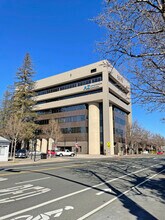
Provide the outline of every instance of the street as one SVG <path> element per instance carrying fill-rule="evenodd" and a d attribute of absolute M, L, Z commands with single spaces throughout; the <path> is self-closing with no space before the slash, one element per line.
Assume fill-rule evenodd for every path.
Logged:
<path fill-rule="evenodd" d="M 152 155 L 154 156 L 135 157 L 133 158 L 125 157 L 90 159 L 81 159 L 73 158 L 62 162 L 14 166 L 10 167 L 4 167 L 0 168 L 0 220 L 6 219 L 15 220 L 19 219 L 24 220 L 47 220 L 51 219 L 72 220 L 80 220 L 87 219 L 91 220 L 116 219 L 129 220 L 136 219 L 157 219 L 164 220 L 165 198 L 165 155 Z"/>

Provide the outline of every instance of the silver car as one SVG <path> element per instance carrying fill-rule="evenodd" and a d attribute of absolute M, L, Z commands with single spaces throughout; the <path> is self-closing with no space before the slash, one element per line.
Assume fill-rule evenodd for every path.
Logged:
<path fill-rule="evenodd" d="M 27 158 L 28 156 L 28 151 L 25 149 L 21 149 L 19 150 L 15 153 L 15 157 L 18 158 Z"/>

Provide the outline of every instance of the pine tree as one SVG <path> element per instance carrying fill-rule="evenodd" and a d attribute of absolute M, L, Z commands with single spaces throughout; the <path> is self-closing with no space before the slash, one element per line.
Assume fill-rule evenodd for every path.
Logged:
<path fill-rule="evenodd" d="M 32 62 L 29 53 L 27 53 L 24 59 L 23 64 L 19 69 L 18 67 L 18 72 L 16 73 L 17 81 L 15 84 L 16 89 L 15 90 L 14 99 L 13 110 L 20 120 L 21 118 L 22 126 L 22 134 L 20 134 L 23 140 L 29 139 L 33 137 L 35 133 L 37 126 L 35 122 L 36 115 L 33 110 L 33 106 L 35 105 L 34 95 L 35 97 L 34 88 L 35 84 L 32 78 L 34 78 L 33 77 L 35 73 L 33 69 Z"/>
<path fill-rule="evenodd" d="M 5 136 L 8 138 L 10 138 L 5 134 L 4 130 L 6 126 L 6 124 L 9 119 L 12 112 L 13 98 L 12 100 L 13 95 L 13 91 L 11 87 L 7 89 L 3 95 L 3 99 L 1 100 L 0 107 L 0 135 Z"/>

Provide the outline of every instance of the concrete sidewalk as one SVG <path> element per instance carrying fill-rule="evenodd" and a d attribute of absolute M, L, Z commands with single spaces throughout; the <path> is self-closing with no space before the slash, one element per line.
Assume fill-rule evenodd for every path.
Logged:
<path fill-rule="evenodd" d="M 32 159 L 30 158 L 15 158 L 15 160 L 9 159 L 8 161 L 0 162 L 0 167 L 13 166 L 17 165 L 21 165 L 22 163 L 22 165 L 35 164 L 47 163 L 51 162 L 49 163 L 61 162 L 70 160 L 85 159 L 105 158 L 114 157 L 112 156 L 96 155 L 79 154 L 73 157 L 55 157 L 49 158 L 49 157 L 46 159 L 41 159 L 40 156 L 36 156 L 35 162 L 33 157 Z"/>
<path fill-rule="evenodd" d="M 54 157 L 45 159 L 41 159 L 40 156 L 36 156 L 36 160 L 34 162 L 34 158 L 30 159 L 32 158 L 21 159 L 23 158 L 15 158 L 15 160 L 14 161 L 10 159 L 6 162 L 0 162 L 0 167 L 5 167 L 19 165 L 39 164 L 46 163 L 53 163 L 67 161 L 71 160 L 86 159 L 103 159 L 114 158 L 118 159 L 127 158 L 134 158 L 147 157 L 154 156 L 153 154 L 145 155 L 140 154 L 138 155 L 124 155 L 120 156 L 116 155 L 110 156 L 112 155 L 106 156 L 108 155 L 95 155 L 83 154 L 79 154 L 73 157 Z"/>

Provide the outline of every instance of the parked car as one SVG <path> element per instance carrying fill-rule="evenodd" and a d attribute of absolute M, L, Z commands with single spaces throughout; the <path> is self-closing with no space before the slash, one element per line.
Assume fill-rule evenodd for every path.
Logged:
<path fill-rule="evenodd" d="M 56 151 L 56 156 L 73 156 L 71 157 L 75 156 L 75 153 L 67 149 L 64 151 Z"/>
<path fill-rule="evenodd" d="M 141 152 L 144 154 L 148 154 L 149 152 L 145 150 L 146 151 Z"/>
<path fill-rule="evenodd" d="M 18 158 L 27 158 L 28 156 L 29 155 L 27 150 L 25 149 L 21 149 L 19 150 L 15 153 L 15 157 Z"/>
<path fill-rule="evenodd" d="M 164 153 L 162 151 L 158 151 L 157 154 L 158 155 L 162 155 Z"/>
<path fill-rule="evenodd" d="M 49 157 L 55 157 L 56 155 L 56 151 L 54 150 L 48 150 L 47 153 Z"/>
<path fill-rule="evenodd" d="M 33 155 L 39 156 L 43 153 L 40 151 L 36 151 L 38 150 L 34 151 L 30 151 L 29 153 L 29 156 L 35 156 Z"/>

